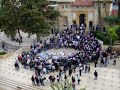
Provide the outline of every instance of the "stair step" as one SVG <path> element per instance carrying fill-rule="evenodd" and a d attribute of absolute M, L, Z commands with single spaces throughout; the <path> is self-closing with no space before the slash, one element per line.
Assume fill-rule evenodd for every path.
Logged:
<path fill-rule="evenodd" d="M 43 90 L 41 89 L 38 87 L 37 87 L 30 85 L 25 84 L 15 81 L 11 80 L 6 78 L 0 77 L 0 84 L 4 86 L 8 87 L 19 90 Z"/>

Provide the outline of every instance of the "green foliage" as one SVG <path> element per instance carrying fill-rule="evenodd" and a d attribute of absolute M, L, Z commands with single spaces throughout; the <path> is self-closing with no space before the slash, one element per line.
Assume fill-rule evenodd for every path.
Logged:
<path fill-rule="evenodd" d="M 64 86 L 65 82 L 64 83 L 60 83 L 60 84 L 57 83 L 53 84 L 55 83 L 51 84 L 51 88 L 54 90 L 64 90 Z M 66 82 L 67 88 L 67 90 L 72 90 L 72 86 L 71 81 L 70 83 L 68 79 Z"/>
<path fill-rule="evenodd" d="M 42 34 L 42 35 L 47 34 L 49 34 L 50 31 L 49 31 L 51 27 L 55 24 L 55 22 L 60 15 L 60 13 L 56 10 L 53 8 L 48 6 L 49 4 L 48 0 L 19 0 L 19 2 L 16 2 L 18 4 L 22 3 L 21 4 L 20 8 L 15 6 L 15 0 L 2 0 L 2 4 L 1 2 L 2 8 L 0 10 L 0 22 L 1 20 L 0 25 L 3 32 L 4 30 L 5 34 L 9 35 L 15 35 L 17 32 L 17 30 L 21 30 L 29 34 L 29 35 L 33 34 L 37 34 L 37 36 Z M 12 34 L 11 33 L 12 31 Z"/>
<path fill-rule="evenodd" d="M 110 25 L 113 24 L 119 24 L 120 20 L 117 16 L 108 16 L 103 19 Z"/>
<path fill-rule="evenodd" d="M 109 45 L 110 43 L 110 39 L 112 39 L 112 43 L 113 45 L 115 41 L 118 40 L 119 37 L 117 31 L 119 27 L 120 26 L 116 26 L 110 27 L 111 26 L 106 26 L 106 30 L 107 32 L 106 33 L 101 31 L 95 31 L 93 32 L 94 36 L 95 36 L 99 39 L 102 40 L 105 45 Z"/>
<path fill-rule="evenodd" d="M 55 90 L 54 84 L 51 84 L 51 88 L 54 90 Z"/>
<path fill-rule="evenodd" d="M 103 44 L 106 45 L 110 45 L 110 37 L 104 37 Z M 112 40 L 112 42 L 115 42 L 113 40 Z M 113 43 L 112 43 L 112 44 L 113 44 Z"/>
<path fill-rule="evenodd" d="M 95 36 L 99 39 L 103 41 L 105 39 L 103 38 L 107 36 L 106 33 L 99 31 L 95 31 L 93 32 L 94 36 Z"/>
<path fill-rule="evenodd" d="M 120 26 L 116 31 L 117 35 L 119 36 L 119 41 L 120 39 Z"/>
<path fill-rule="evenodd" d="M 114 39 L 112 40 L 117 40 L 118 38 L 118 36 L 116 32 L 119 27 L 120 26 L 114 26 L 112 27 L 106 26 L 106 29 L 110 38 Z"/>
<path fill-rule="evenodd" d="M 79 89 L 82 90 L 87 90 L 85 88 L 81 88 L 83 89 Z"/>
<path fill-rule="evenodd" d="M 5 55 L 7 53 L 5 52 L 0 52 L 0 55 Z"/>

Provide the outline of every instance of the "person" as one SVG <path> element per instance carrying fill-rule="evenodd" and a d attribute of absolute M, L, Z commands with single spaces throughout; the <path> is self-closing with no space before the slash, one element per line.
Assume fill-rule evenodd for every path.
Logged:
<path fill-rule="evenodd" d="M 15 67 L 16 72 L 18 69 L 19 71 L 19 65 L 17 61 L 16 61 L 14 65 Z"/>
<path fill-rule="evenodd" d="M 46 74 L 47 72 L 46 68 L 44 66 L 43 70 L 43 74 Z"/>
<path fill-rule="evenodd" d="M 85 64 L 85 74 L 87 72 L 88 68 L 87 64 L 86 66 Z"/>
<path fill-rule="evenodd" d="M 35 79 L 33 75 L 32 74 L 31 80 L 33 85 L 35 85 Z"/>
<path fill-rule="evenodd" d="M 82 67 L 80 67 L 79 72 L 80 77 L 82 73 Z"/>
<path fill-rule="evenodd" d="M 67 90 L 67 84 L 65 82 L 64 89 L 65 90 Z"/>
<path fill-rule="evenodd" d="M 52 75 L 49 76 L 49 81 L 52 82 Z"/>
<path fill-rule="evenodd" d="M 75 90 L 76 90 L 76 87 L 75 82 L 72 82 L 72 89 Z"/>
<path fill-rule="evenodd" d="M 116 60 L 114 60 L 113 63 L 113 65 L 116 65 Z"/>
<path fill-rule="evenodd" d="M 5 49 L 5 44 L 6 43 L 2 42 L 2 48 Z"/>
<path fill-rule="evenodd" d="M 72 82 L 73 82 L 77 81 L 74 79 L 76 78 L 72 76 L 71 80 L 72 78 Z"/>
<path fill-rule="evenodd" d="M 94 76 L 95 77 L 94 80 L 96 80 L 98 79 L 98 74 L 96 70 L 95 69 Z"/>
<path fill-rule="evenodd" d="M 90 73 L 90 64 L 88 67 L 88 73 Z"/>
<path fill-rule="evenodd" d="M 38 76 L 40 85 L 42 86 L 43 82 L 42 84 L 42 76 L 40 75 Z"/>
<path fill-rule="evenodd" d="M 62 82 L 62 70 L 60 68 L 59 73 L 59 78 Z"/>
<path fill-rule="evenodd" d="M 56 78 L 53 76 L 52 77 L 52 83 L 54 83 Z"/>
<path fill-rule="evenodd" d="M 65 78 L 65 82 L 66 84 L 67 76 L 67 75 L 65 73 L 64 80 Z"/>
<path fill-rule="evenodd" d="M 35 78 L 37 86 L 39 86 L 39 80 L 37 76 L 35 76 Z"/>
<path fill-rule="evenodd" d="M 72 71 L 71 67 L 70 69 L 69 67 L 69 75 L 71 78 Z"/>
<path fill-rule="evenodd" d="M 97 61 L 95 59 L 94 65 L 95 63 L 95 69 L 97 66 Z"/>
<path fill-rule="evenodd" d="M 80 83 L 80 79 L 79 75 L 77 75 L 77 80 L 79 86 Z"/>
<path fill-rule="evenodd" d="M 60 79 L 58 74 L 57 77 L 57 82 L 60 83 Z"/>

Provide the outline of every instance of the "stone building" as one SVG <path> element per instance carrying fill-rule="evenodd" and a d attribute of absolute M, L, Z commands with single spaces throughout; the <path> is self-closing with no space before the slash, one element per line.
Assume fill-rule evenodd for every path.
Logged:
<path fill-rule="evenodd" d="M 56 6 L 57 4 L 57 8 L 60 12 L 62 16 L 62 18 L 61 16 L 58 20 L 58 25 L 59 27 L 57 28 L 62 29 L 64 29 L 66 27 L 70 27 L 70 25 L 74 24 L 81 25 L 83 22 L 86 26 L 88 30 L 90 26 L 91 27 L 92 27 L 97 25 L 98 23 L 98 4 L 99 4 L 101 12 L 101 16 L 103 19 L 106 15 L 110 15 L 110 6 L 112 2 L 112 0 L 50 0 L 52 3 L 53 4 Z"/>

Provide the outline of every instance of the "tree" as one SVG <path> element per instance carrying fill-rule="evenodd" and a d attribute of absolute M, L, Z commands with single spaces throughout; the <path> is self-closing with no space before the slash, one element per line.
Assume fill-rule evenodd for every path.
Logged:
<path fill-rule="evenodd" d="M 109 37 L 111 41 L 111 46 L 117 39 L 118 41 L 119 35 L 118 37 L 117 31 L 119 28 L 119 26 L 114 26 L 112 27 L 106 26 L 106 29 L 108 33 L 108 37 Z"/>
<path fill-rule="evenodd" d="M 11 29 L 11 30 L 16 32 L 17 30 L 20 37 L 21 36 L 20 34 L 20 30 L 21 30 L 30 34 L 36 34 L 38 40 L 40 35 L 45 35 L 43 34 L 49 33 L 49 31 L 51 27 L 51 26 L 55 24 L 55 20 L 60 16 L 60 14 L 57 10 L 53 10 L 55 9 L 49 6 L 49 2 L 46 0 L 18 0 L 20 1 L 12 0 L 2 0 L 2 12 L 5 12 L 3 13 L 5 14 L 0 16 L 0 20 L 3 22 L 1 23 L 0 24 L 2 31 L 9 31 L 10 27 Z M 8 22 L 10 23 L 7 23 Z"/>
<path fill-rule="evenodd" d="M 14 1 L 16 0 L 2 0 L 1 5 L 1 11 L 3 14 L 4 15 L 0 15 L 0 19 L 2 22 L 0 24 L 2 32 L 3 31 L 5 31 L 3 32 L 9 36 L 15 36 L 16 33 L 18 33 L 20 40 L 21 41 L 22 41 L 20 33 L 20 21 L 19 10 L 17 9 L 19 9 L 18 5 L 19 3 L 15 3 Z M 14 5 L 16 4 L 16 6 Z"/>
<path fill-rule="evenodd" d="M 3 32 L 8 36 L 14 36 L 16 33 L 16 25 L 15 27 L 16 24 L 15 19 L 15 15 L 13 13 L 13 8 L 11 6 L 11 2 L 10 4 L 9 0 L 5 0 L 7 1 L 2 0 L 4 1 L 4 5 L 3 4 L 1 9 L 0 7 L 0 20 L 1 22 L 0 23 L 1 31 L 5 31 Z"/>
<path fill-rule="evenodd" d="M 55 9 L 49 6 L 49 2 L 46 0 L 29 0 L 26 4 L 26 2 L 23 1 L 25 0 L 21 0 L 22 4 L 25 7 L 22 7 L 22 11 L 23 13 L 21 14 L 23 27 L 24 31 L 34 34 L 36 34 L 38 39 L 39 39 L 40 34 L 41 35 L 45 35 L 43 34 L 49 33 L 49 31 L 51 27 L 52 26 L 54 25 L 56 20 L 60 15 L 60 14 L 57 10 L 53 10 Z"/>

